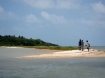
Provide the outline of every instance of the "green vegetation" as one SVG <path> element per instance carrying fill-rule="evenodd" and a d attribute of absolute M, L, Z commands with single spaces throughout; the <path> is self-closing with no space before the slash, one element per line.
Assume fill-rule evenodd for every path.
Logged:
<path fill-rule="evenodd" d="M 58 46 L 58 45 L 46 42 L 45 42 L 40 39 L 31 39 L 33 38 L 28 39 L 22 36 L 15 37 L 15 35 L 13 36 L 8 35 L 2 36 L 0 34 L 0 46 Z"/>
<path fill-rule="evenodd" d="M 0 34 L 0 46 L 19 46 L 28 48 L 32 48 L 43 49 L 58 50 L 73 50 L 77 49 L 77 48 L 69 46 L 67 47 L 59 46 L 59 45 L 46 42 L 45 42 L 40 39 L 31 39 L 33 38 L 28 39 L 22 36 L 15 37 L 17 36 L 13 35 L 15 36 L 8 35 L 2 36 Z"/>
<path fill-rule="evenodd" d="M 68 47 L 62 46 L 25 46 L 23 47 L 30 48 L 43 49 L 56 50 L 77 50 L 79 48 L 75 47 L 67 46 Z"/>

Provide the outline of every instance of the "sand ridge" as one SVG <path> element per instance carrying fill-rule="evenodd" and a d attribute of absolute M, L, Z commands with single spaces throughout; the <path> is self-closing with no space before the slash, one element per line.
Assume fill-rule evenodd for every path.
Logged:
<path fill-rule="evenodd" d="M 105 51 L 94 50 L 92 49 L 88 52 L 86 48 L 84 51 L 76 50 L 62 51 L 56 52 L 45 54 L 33 55 L 29 55 L 17 57 L 15 58 L 65 58 L 78 57 L 105 57 Z"/>

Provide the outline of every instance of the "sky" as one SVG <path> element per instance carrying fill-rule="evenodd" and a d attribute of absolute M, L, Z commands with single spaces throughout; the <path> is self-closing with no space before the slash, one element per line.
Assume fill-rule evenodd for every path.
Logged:
<path fill-rule="evenodd" d="M 56 44 L 63 46 L 77 46 L 78 44 L 79 39 L 85 40 L 84 41 L 85 44 L 87 39 L 91 45 L 92 46 L 105 46 L 105 0 L 0 0 L 0 35 L 14 35 L 18 37 L 19 35 L 27 38 L 40 39 L 44 41 Z"/>

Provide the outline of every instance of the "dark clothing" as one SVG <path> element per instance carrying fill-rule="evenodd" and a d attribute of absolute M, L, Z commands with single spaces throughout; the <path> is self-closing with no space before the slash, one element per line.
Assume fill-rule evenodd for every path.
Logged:
<path fill-rule="evenodd" d="M 81 50 L 81 39 L 78 44 L 79 48 L 78 46 L 79 50 Z"/>
<path fill-rule="evenodd" d="M 85 42 L 81 41 L 81 48 L 83 52 L 84 47 L 84 43 Z"/>
<path fill-rule="evenodd" d="M 79 41 L 79 46 L 81 46 L 81 41 Z"/>

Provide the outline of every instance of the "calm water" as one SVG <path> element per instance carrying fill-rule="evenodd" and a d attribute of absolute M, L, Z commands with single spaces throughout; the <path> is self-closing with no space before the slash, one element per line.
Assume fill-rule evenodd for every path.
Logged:
<path fill-rule="evenodd" d="M 92 46 L 89 48 L 100 50 L 105 50 L 105 46 Z"/>
<path fill-rule="evenodd" d="M 90 49 L 102 50 L 104 50 L 105 52 L 105 46 L 90 46 Z M 73 47 L 77 47 L 79 46 L 75 46 Z M 86 48 L 86 46 L 83 47 Z"/>
<path fill-rule="evenodd" d="M 13 49 L 9 48 L 0 48 L 0 78 L 105 78 L 105 58 L 71 58 L 63 59 L 65 58 L 61 59 L 62 58 L 58 59 L 57 58 L 55 59 L 20 59 L 14 58 L 14 57 L 26 55 L 37 54 L 41 52 L 45 52 L 50 50 L 41 50 L 31 49 L 17 48 Z"/>

